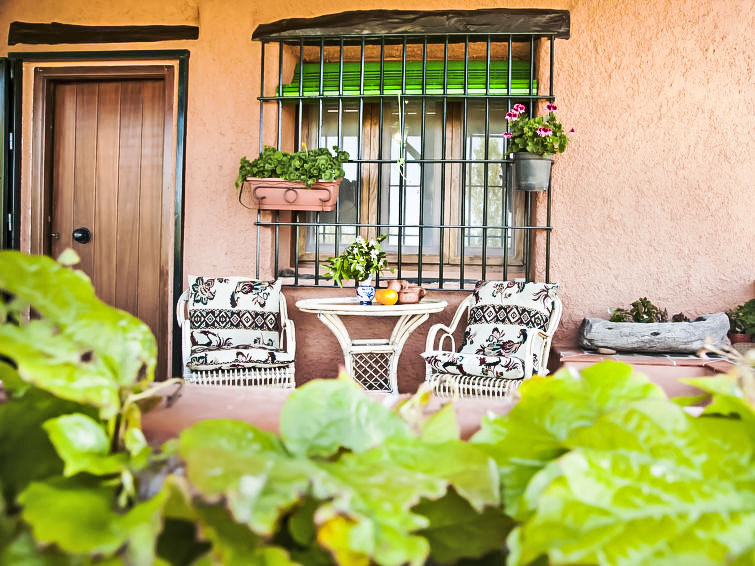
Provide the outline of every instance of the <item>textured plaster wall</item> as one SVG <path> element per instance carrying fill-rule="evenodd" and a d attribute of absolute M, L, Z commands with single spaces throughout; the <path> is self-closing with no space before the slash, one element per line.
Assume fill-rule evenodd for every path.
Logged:
<path fill-rule="evenodd" d="M 555 89 L 562 120 L 576 131 L 568 152 L 558 157 L 554 174 L 551 278 L 561 284 L 565 307 L 563 326 L 557 335 L 558 342 L 573 341 L 579 321 L 646 295 L 671 310 L 695 314 L 726 309 L 753 296 L 755 223 L 755 162 L 750 141 L 755 125 L 753 76 L 755 11 L 751 0 L 719 1 L 669 0 L 650 3 L 637 0 L 464 2 L 419 0 L 410 8 L 425 9 L 503 7 L 557 8 L 571 10 L 572 38 L 557 41 Z M 313 0 L 306 3 L 283 0 L 274 3 L 227 0 L 95 1 L 87 0 L 47 1 L 6 0 L 0 3 L 0 37 L 7 37 L 8 24 L 13 20 L 97 25 L 154 24 L 199 24 L 200 40 L 143 44 L 60 46 L 12 46 L 11 51 L 146 49 L 190 49 L 190 66 L 186 184 L 185 261 L 187 273 L 254 274 L 256 235 L 253 212 L 239 206 L 232 185 L 241 155 L 254 156 L 258 146 L 259 45 L 250 41 L 252 30 L 261 23 L 289 17 L 308 17 L 351 9 L 408 8 L 401 2 Z M 336 341 L 313 316 L 299 314 L 290 306 L 298 326 L 297 381 L 333 373 L 340 355 Z M 411 390 L 422 378 L 421 352 L 426 324 L 408 343 L 401 361 L 401 390 Z M 290 290 L 290 302 L 324 291 Z M 430 321 L 451 319 L 452 309 Z M 449 303 L 457 304 L 461 295 L 448 294 Z M 388 329 L 373 324 L 369 330 L 387 333 Z M 269 275 L 269 264 L 260 266 Z"/>

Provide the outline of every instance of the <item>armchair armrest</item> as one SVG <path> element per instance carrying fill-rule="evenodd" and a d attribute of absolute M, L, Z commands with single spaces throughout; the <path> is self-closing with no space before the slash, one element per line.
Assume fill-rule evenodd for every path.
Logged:
<path fill-rule="evenodd" d="M 453 335 L 457 328 L 465 311 L 469 308 L 473 299 L 471 295 L 461 302 L 449 325 L 436 324 L 429 328 L 425 351 L 435 350 L 434 344 L 438 332 L 443 331 L 438 345 L 438 349 L 442 349 L 445 338 L 450 338 L 452 346 L 452 350 L 456 350 L 455 342 Z"/>
<path fill-rule="evenodd" d="M 538 330 L 528 334 L 527 340 L 515 355 L 521 359 L 525 365 L 525 378 L 528 378 L 535 374 L 542 375 L 547 375 L 547 358 L 550 347 L 551 338 L 551 334 Z"/>
<path fill-rule="evenodd" d="M 292 354 L 295 354 L 296 341 L 295 340 L 295 326 L 294 322 L 290 319 L 286 319 L 283 325 L 281 333 L 281 346 L 283 343 L 283 337 L 285 334 L 285 351 Z"/>
<path fill-rule="evenodd" d="M 448 337 L 451 341 L 451 352 L 456 349 L 453 335 L 454 329 L 442 324 L 435 324 L 429 329 L 426 344 L 425 351 L 442 350 L 444 341 Z M 443 331 L 437 348 L 434 347 L 436 336 L 440 331 Z"/>

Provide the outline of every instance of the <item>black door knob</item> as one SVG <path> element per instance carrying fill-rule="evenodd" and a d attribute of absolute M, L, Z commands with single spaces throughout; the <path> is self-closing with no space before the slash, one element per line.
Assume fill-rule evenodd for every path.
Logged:
<path fill-rule="evenodd" d="M 79 243 L 85 244 L 89 242 L 91 238 L 91 234 L 89 229 L 85 227 L 81 227 L 73 230 L 72 236 L 75 241 Z"/>

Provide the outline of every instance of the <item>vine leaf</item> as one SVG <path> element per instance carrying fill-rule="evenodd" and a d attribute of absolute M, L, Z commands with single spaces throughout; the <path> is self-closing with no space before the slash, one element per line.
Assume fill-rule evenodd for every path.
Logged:
<path fill-rule="evenodd" d="M 311 381 L 293 392 L 282 409 L 280 427 L 281 437 L 289 451 L 298 455 L 327 458 L 344 448 L 359 453 L 381 444 L 388 438 L 410 436 L 410 430 L 407 424 L 390 410 L 367 397 L 356 383 L 347 379 Z"/>
<path fill-rule="evenodd" d="M 108 475 L 118 473 L 127 468 L 129 461 L 128 455 L 124 453 L 110 454 L 110 443 L 103 425 L 91 418 L 81 413 L 76 413 L 62 416 L 46 421 L 43 426 L 56 450 L 64 463 L 63 476 L 69 477 L 81 472 L 86 472 L 96 475 Z"/>

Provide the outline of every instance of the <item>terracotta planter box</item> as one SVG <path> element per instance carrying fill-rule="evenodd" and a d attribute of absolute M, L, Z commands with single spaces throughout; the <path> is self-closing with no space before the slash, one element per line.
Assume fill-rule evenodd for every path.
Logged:
<path fill-rule="evenodd" d="M 297 182 L 289 181 L 278 178 L 257 178 L 249 177 L 244 181 L 251 191 L 252 198 L 257 208 L 263 210 L 296 210 L 328 212 L 335 209 L 338 197 L 339 187 L 342 179 L 331 181 L 323 181 L 315 183 L 308 189 L 303 182 Z"/>

